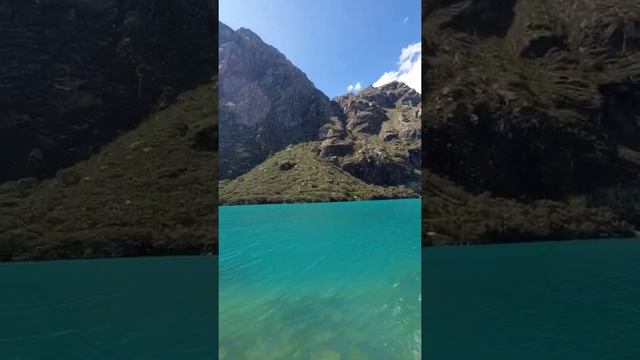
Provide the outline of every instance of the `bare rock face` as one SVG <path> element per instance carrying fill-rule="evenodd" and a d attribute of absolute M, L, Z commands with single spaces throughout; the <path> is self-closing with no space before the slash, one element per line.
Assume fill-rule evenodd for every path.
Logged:
<path fill-rule="evenodd" d="M 404 185 L 419 188 L 419 179 L 421 166 L 419 157 L 421 136 L 421 95 L 404 84 L 397 81 L 380 87 L 369 87 L 357 94 L 350 94 L 338 97 L 334 101 L 342 111 L 343 115 L 337 118 L 331 126 L 328 137 L 320 145 L 321 150 L 320 155 L 328 158 L 356 177 L 375 185 Z"/>
<path fill-rule="evenodd" d="M 313 83 L 282 54 L 271 46 L 266 44 L 255 34 L 247 29 L 232 30 L 226 25 L 219 23 L 220 128 L 220 175 L 222 179 L 233 178 L 245 173 L 271 155 L 289 145 L 318 139 L 322 131 L 322 127 L 329 122 L 332 112 L 330 101 L 325 95 L 314 87 Z"/>
<path fill-rule="evenodd" d="M 211 0 L 141 0 L 0 0 L 0 132 L 0 181 L 32 176 L 40 178 L 53 176 L 57 170 L 89 156 L 120 133 L 134 128 L 145 115 L 167 105 L 179 93 L 210 81 L 215 69 L 215 6 Z"/>
<path fill-rule="evenodd" d="M 309 81 L 306 76 L 274 48 L 264 43 L 257 35 L 246 29 L 233 30 L 220 22 L 219 72 L 220 86 L 220 175 L 222 179 L 235 178 L 247 172 L 277 152 L 291 145 L 319 141 L 319 145 L 314 145 L 317 154 L 332 165 L 340 167 L 366 183 L 384 186 L 406 185 L 418 190 L 420 170 L 420 111 L 421 95 L 404 84 L 396 82 L 377 88 L 370 87 L 356 94 L 349 94 L 330 100 Z"/>
<path fill-rule="evenodd" d="M 334 159 L 338 157 L 344 157 L 354 152 L 354 142 L 345 128 L 344 115 L 342 118 L 334 116 L 330 120 L 330 122 L 324 125 L 320 135 L 320 139 L 324 139 L 319 146 L 319 155 L 324 158 Z"/>
<path fill-rule="evenodd" d="M 494 196 L 531 202 L 544 199 L 562 202 L 570 198 L 586 196 L 586 207 L 604 207 L 623 220 L 640 226 L 637 186 L 640 172 L 640 70 L 640 7 L 635 0 L 567 0 L 551 1 L 527 0 L 442 0 L 428 3 L 423 42 L 425 49 L 423 81 L 424 97 L 429 106 L 425 107 L 423 153 L 425 170 L 446 178 L 473 194 L 489 192 Z"/>

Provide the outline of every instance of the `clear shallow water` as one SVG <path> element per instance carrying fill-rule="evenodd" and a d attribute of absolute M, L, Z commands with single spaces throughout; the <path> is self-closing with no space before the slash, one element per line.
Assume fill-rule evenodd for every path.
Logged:
<path fill-rule="evenodd" d="M 217 333 L 216 294 L 217 262 L 215 257 L 192 257 L 140 258 L 107 260 L 65 261 L 34 263 L 12 263 L 0 264 L 0 360 L 100 359 L 215 359 Z"/>
<path fill-rule="evenodd" d="M 219 281 L 219 354 L 221 360 L 263 359 L 299 359 L 328 360 L 345 359 L 418 360 L 421 348 L 420 225 L 421 204 L 419 199 L 335 203 L 266 205 L 221 207 L 219 214 L 220 234 Z"/>
<path fill-rule="evenodd" d="M 426 248 L 423 252 L 423 297 L 424 351 L 425 359 L 441 360 L 452 359 L 536 359 L 625 360 L 640 359 L 640 239 L 580 241 L 440 248 Z"/>

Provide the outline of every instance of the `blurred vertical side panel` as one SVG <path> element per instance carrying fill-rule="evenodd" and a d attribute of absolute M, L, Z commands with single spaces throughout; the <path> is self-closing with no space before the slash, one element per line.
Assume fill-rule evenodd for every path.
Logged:
<path fill-rule="evenodd" d="M 426 357 L 436 359 L 463 358 L 579 358 L 583 359 L 634 358 L 640 354 L 637 303 L 640 292 L 637 265 L 640 258 L 640 124 L 640 8 L 635 0 L 493 0 L 424 0 L 423 5 L 423 113 L 423 225 L 424 335 Z"/>
<path fill-rule="evenodd" d="M 0 289 L 0 358 L 141 358 L 211 359 L 217 339 L 217 214 L 217 29 L 217 2 L 205 0 L 153 1 L 105 0 L 0 0 Z M 190 329 L 183 336 L 175 329 Z"/>

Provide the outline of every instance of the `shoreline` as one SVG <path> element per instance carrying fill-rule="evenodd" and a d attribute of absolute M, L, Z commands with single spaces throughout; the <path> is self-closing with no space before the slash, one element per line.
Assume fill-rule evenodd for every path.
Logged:
<path fill-rule="evenodd" d="M 430 248 L 428 249 L 443 248 L 450 248 L 463 247 L 461 248 L 474 247 L 506 246 L 513 245 L 531 245 L 539 243 L 565 243 L 569 242 L 573 243 L 590 242 L 622 241 L 640 241 L 640 237 L 594 237 L 590 238 L 584 237 L 586 238 L 566 238 L 564 239 L 560 238 L 554 239 L 532 240 L 508 242 L 478 243 L 452 244 L 435 245 L 431 244 L 426 245 L 423 243 L 421 247 L 423 249 Z"/>
<path fill-rule="evenodd" d="M 59 258 L 39 258 L 27 259 L 5 260 L 0 260 L 0 267 L 4 264 L 18 264 L 22 263 L 26 264 L 31 263 L 45 263 L 65 261 L 71 261 L 78 262 L 85 261 L 108 260 L 144 259 L 157 259 L 176 258 L 199 257 L 207 257 L 216 258 L 220 255 L 216 253 L 201 253 L 199 254 L 195 253 L 193 254 L 172 254 L 162 255 L 158 254 L 146 255 L 111 256 L 99 257 L 81 257 Z"/>
<path fill-rule="evenodd" d="M 269 205 L 277 205 L 318 204 L 343 203 L 349 203 L 371 201 L 379 201 L 402 200 L 421 200 L 423 196 L 408 196 L 406 197 L 375 198 L 352 199 L 334 200 L 306 201 L 292 202 L 255 202 L 239 203 L 235 203 L 217 204 L 218 208 L 225 207 L 250 206 Z"/>

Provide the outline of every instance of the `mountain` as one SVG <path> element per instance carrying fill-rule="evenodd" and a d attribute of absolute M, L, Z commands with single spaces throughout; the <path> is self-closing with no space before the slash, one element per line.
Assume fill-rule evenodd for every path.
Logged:
<path fill-rule="evenodd" d="M 219 47 L 220 131 L 220 175 L 222 179 L 233 178 L 250 170 L 271 155 L 289 145 L 317 139 L 320 127 L 327 122 L 332 115 L 330 99 L 314 87 L 313 83 L 282 54 L 274 48 L 264 43 L 256 34 L 245 28 L 234 31 L 222 23 L 219 23 Z"/>
<path fill-rule="evenodd" d="M 405 185 L 420 192 L 421 148 L 421 95 L 403 83 L 394 82 L 378 87 L 369 87 L 356 94 L 348 94 L 334 99 L 341 111 L 337 117 L 339 121 L 334 121 L 324 126 L 322 135 L 323 141 L 320 146 L 320 155 L 365 182 L 383 186 L 396 185 Z"/>
<path fill-rule="evenodd" d="M 88 158 L 120 134 L 136 127 L 149 114 L 169 104 L 180 93 L 210 82 L 215 70 L 216 54 L 215 21 L 218 7 L 210 0 L 142 1 L 119 0 L 0 0 L 0 115 L 0 181 L 31 177 L 42 179 L 54 176 L 56 171 Z"/>
<path fill-rule="evenodd" d="M 0 184 L 0 260 L 42 260 L 80 258 L 217 253 L 217 189 L 215 185 L 217 178 L 217 94 L 214 84 L 203 85 L 180 94 L 169 106 L 150 115 L 136 128 L 119 136 L 90 158 L 58 171 L 55 177 L 39 181 L 32 177 Z"/>
<path fill-rule="evenodd" d="M 640 227 L 640 29 L 640 8 L 634 0 L 564 0 L 556 1 L 522 0 L 491 1 L 481 0 L 424 1 L 423 40 L 424 53 L 423 90 L 425 103 L 423 153 L 425 201 L 424 240 L 426 244 L 499 242 L 586 237 L 632 236 L 634 228 Z"/>
<path fill-rule="evenodd" d="M 20 260 L 217 253 L 217 187 L 217 96 L 215 72 L 215 23 L 217 8 L 212 0 L 142 1 L 121 0 L 0 0 L 0 208 L 0 260 Z"/>
<path fill-rule="evenodd" d="M 277 202 L 347 200 L 419 196 L 421 163 L 420 148 L 420 133 L 421 96 L 405 84 L 394 82 L 378 87 L 369 87 L 356 94 L 349 94 L 330 99 L 315 87 L 302 71 L 296 68 L 286 57 L 249 30 L 242 28 L 236 31 L 219 22 L 220 40 L 219 55 L 220 103 L 220 201 L 225 204 Z"/>

